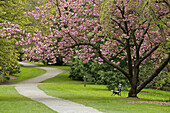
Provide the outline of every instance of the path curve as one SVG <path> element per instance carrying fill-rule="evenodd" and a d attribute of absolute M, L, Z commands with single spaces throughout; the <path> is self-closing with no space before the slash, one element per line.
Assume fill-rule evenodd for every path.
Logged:
<path fill-rule="evenodd" d="M 39 68 L 44 69 L 47 71 L 46 73 L 40 76 L 32 78 L 31 79 L 20 82 L 19 82 L 15 84 L 14 85 L 16 89 L 20 94 L 24 96 L 32 99 L 33 100 L 40 102 L 44 104 L 55 111 L 57 111 L 59 113 L 103 113 L 91 107 L 87 107 L 81 104 L 79 104 L 72 102 L 68 100 L 65 100 L 63 99 L 50 96 L 43 92 L 42 90 L 38 89 L 37 85 L 41 82 L 49 78 L 55 77 L 58 74 L 63 72 L 65 71 L 61 70 L 55 68 L 43 67 L 32 64 L 24 63 L 19 63 L 21 64 L 25 65 L 23 66 L 35 67 Z"/>

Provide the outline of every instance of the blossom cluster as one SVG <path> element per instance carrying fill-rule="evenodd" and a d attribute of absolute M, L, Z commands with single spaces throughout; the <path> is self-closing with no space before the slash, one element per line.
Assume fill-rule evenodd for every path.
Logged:
<path fill-rule="evenodd" d="M 18 26 L 20 25 L 9 23 L 11 22 L 3 22 L 5 23 L 0 23 L 0 38 L 6 38 L 6 40 L 13 38 L 19 38 L 20 37 L 21 39 L 22 35 L 23 34 L 26 32 L 22 30 L 22 27 Z"/>

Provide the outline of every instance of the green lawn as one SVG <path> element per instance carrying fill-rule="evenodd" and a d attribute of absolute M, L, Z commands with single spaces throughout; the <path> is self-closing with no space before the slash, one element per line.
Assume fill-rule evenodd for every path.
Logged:
<path fill-rule="evenodd" d="M 60 69 L 65 70 L 71 70 L 70 66 L 65 65 L 67 66 L 59 66 L 51 65 L 47 65 L 49 67 Z M 41 62 L 42 63 L 32 62 L 26 62 L 28 63 L 37 65 L 42 66 L 46 66 L 46 65 L 45 65 Z"/>
<path fill-rule="evenodd" d="M 70 66 L 48 66 L 50 67 L 59 69 L 66 70 L 71 70 Z"/>
<path fill-rule="evenodd" d="M 32 67 L 21 67 L 20 71 L 22 72 L 19 73 L 14 75 L 18 76 L 17 77 L 17 80 L 11 80 L 8 82 L 17 82 L 25 80 L 31 78 L 41 75 L 46 73 L 46 70 Z"/>
<path fill-rule="evenodd" d="M 56 112 L 45 106 L 45 105 L 38 102 L 32 100 L 21 95 L 15 90 L 14 86 L 0 85 L 0 113 L 56 113 Z"/>
<path fill-rule="evenodd" d="M 43 84 L 38 86 L 41 90 L 45 91 L 48 95 L 50 95 L 61 98 L 66 99 L 89 106 L 90 106 L 104 112 L 105 113 L 169 113 L 170 111 L 170 107 L 168 106 L 159 105 L 153 104 L 144 104 L 146 103 L 139 104 L 135 104 L 129 103 L 127 102 L 134 101 L 143 101 L 145 100 L 131 99 L 127 99 L 128 92 L 126 91 L 122 91 L 122 96 L 111 96 L 111 92 L 107 90 L 106 86 L 104 85 L 99 85 L 87 84 L 87 87 L 83 87 L 83 83 L 79 81 L 75 81 L 71 80 L 68 78 L 69 72 L 64 72 L 53 78 L 44 81 L 44 83 L 55 83 L 53 84 Z M 165 101 L 169 100 L 170 92 L 148 89 L 144 89 L 144 91 L 150 92 L 148 93 L 140 93 L 138 96 L 141 98 L 149 100 L 161 101 Z"/>
<path fill-rule="evenodd" d="M 41 61 L 40 63 L 36 62 L 27 62 L 25 63 L 33 64 L 41 66 L 45 66 L 44 65 Z"/>

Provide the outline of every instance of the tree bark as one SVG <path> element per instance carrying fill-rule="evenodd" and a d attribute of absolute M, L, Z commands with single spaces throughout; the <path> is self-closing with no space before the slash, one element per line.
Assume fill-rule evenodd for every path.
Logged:
<path fill-rule="evenodd" d="M 137 75 L 135 73 L 132 77 L 131 75 L 130 85 L 131 83 L 131 89 L 129 90 L 128 97 L 137 97 L 137 90 L 138 82 Z"/>
<path fill-rule="evenodd" d="M 131 87 L 131 88 L 128 94 L 128 97 L 137 97 L 137 93 L 135 92 L 137 92 L 136 88 Z"/>

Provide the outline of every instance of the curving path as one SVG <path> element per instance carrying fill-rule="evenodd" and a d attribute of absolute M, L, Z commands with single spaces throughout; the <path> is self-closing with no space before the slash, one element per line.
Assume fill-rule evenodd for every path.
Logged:
<path fill-rule="evenodd" d="M 44 104 L 55 111 L 59 113 L 103 113 L 99 111 L 95 109 L 94 109 L 91 107 L 87 107 L 81 104 L 79 104 L 72 102 L 68 100 L 65 100 L 63 99 L 50 96 L 43 92 L 42 90 L 38 89 L 37 85 L 41 82 L 49 78 L 55 77 L 58 74 L 63 72 L 65 71 L 61 70 L 55 68 L 43 67 L 31 64 L 24 63 L 20 63 L 23 64 L 25 66 L 35 67 L 39 68 L 44 69 L 47 71 L 46 73 L 40 76 L 27 80 L 14 84 L 14 85 L 16 89 L 20 94 L 24 96 L 32 99 L 33 100 L 40 102 Z"/>

